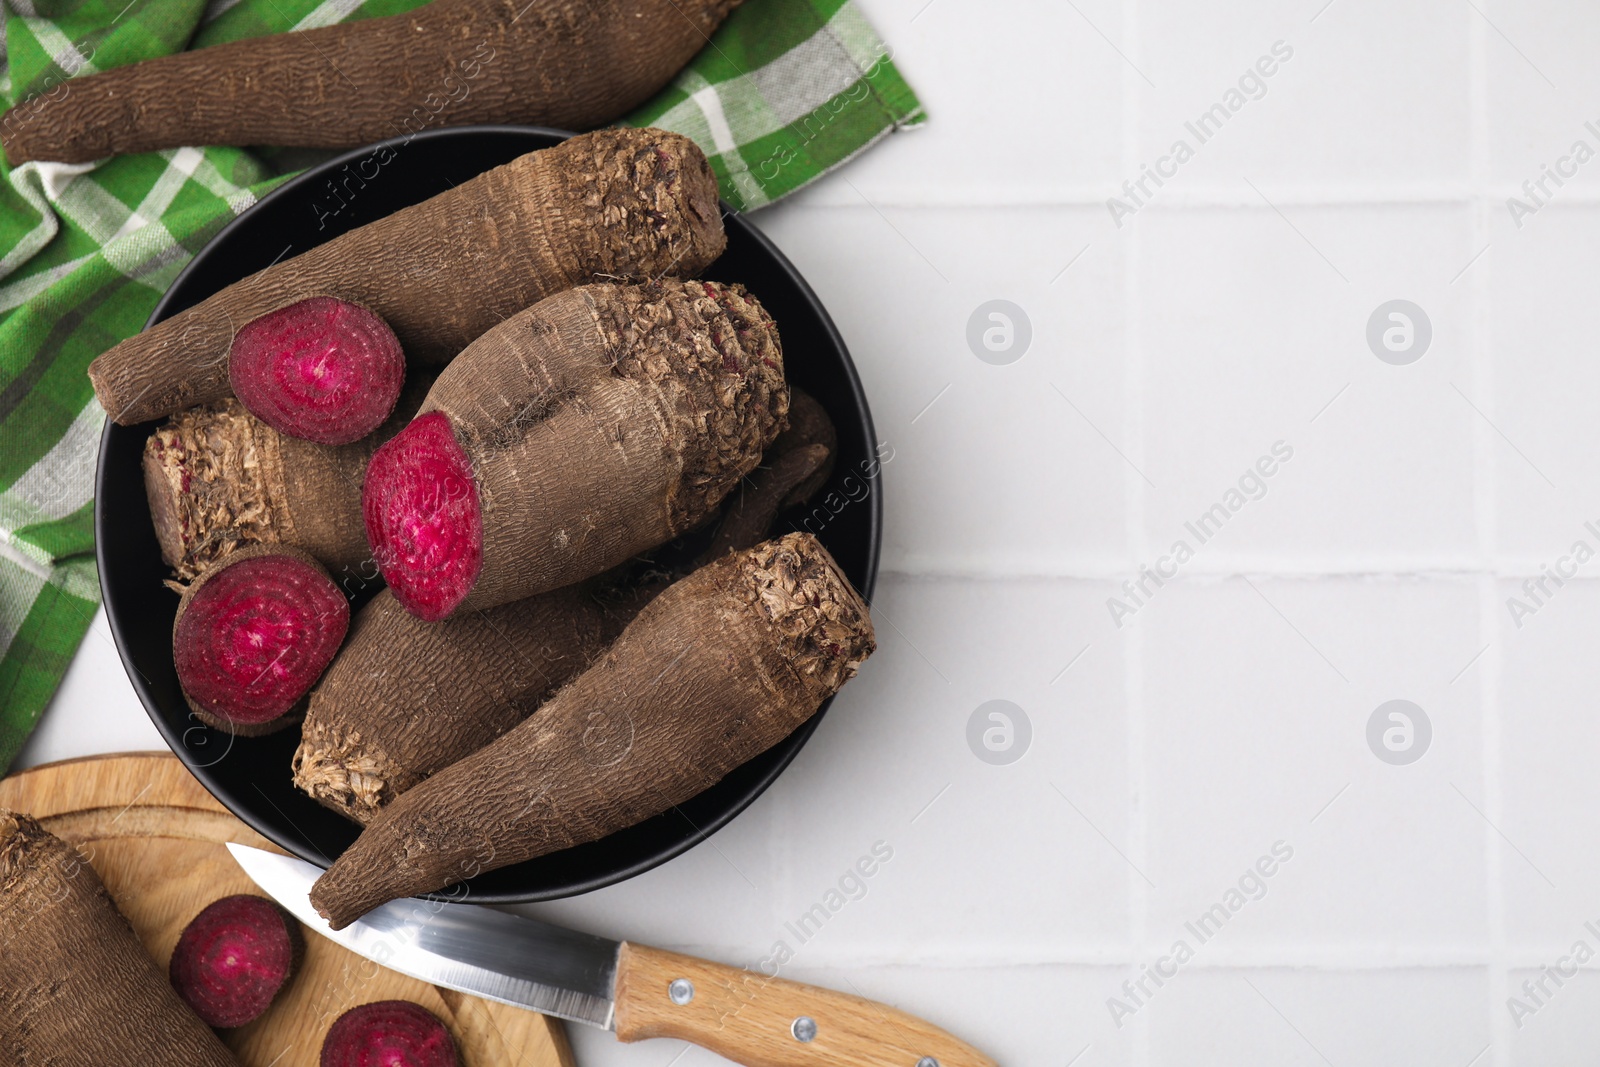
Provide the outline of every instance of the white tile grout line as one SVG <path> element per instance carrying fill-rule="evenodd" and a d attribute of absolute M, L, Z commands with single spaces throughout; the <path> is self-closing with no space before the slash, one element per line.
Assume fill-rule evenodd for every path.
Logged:
<path fill-rule="evenodd" d="M 1480 677 L 1482 774 L 1486 787 L 1484 807 L 1493 825 L 1485 826 L 1485 860 L 1487 924 L 1491 962 L 1488 975 L 1489 1032 L 1495 1049 L 1493 1063 L 1505 1067 L 1512 1063 L 1511 1040 L 1514 1035 L 1506 1009 L 1511 963 L 1506 936 L 1505 881 L 1505 847 L 1494 826 L 1503 823 L 1503 772 L 1500 748 L 1501 726 L 1497 704 L 1502 670 L 1502 643 L 1495 641 L 1476 667 Z M 1498 606 L 1494 579 L 1485 577 L 1480 584 L 1481 639 L 1492 640 Z"/>
<path fill-rule="evenodd" d="M 1492 428 L 1481 421 L 1473 423 L 1473 483 L 1477 541 L 1485 566 L 1478 580 L 1480 623 L 1479 639 L 1490 644 L 1477 663 L 1482 782 L 1487 820 L 1496 826 L 1503 821 L 1503 782 L 1497 697 L 1502 660 L 1496 632 L 1497 609 L 1495 579 L 1488 566 L 1499 538 L 1495 506 L 1497 479 Z M 1468 21 L 1470 116 L 1470 169 L 1473 188 L 1471 248 L 1486 248 L 1491 242 L 1489 188 L 1491 175 L 1486 21 L 1467 6 L 1461 12 Z M 1509 979 L 1504 906 L 1504 848 L 1492 825 L 1484 827 L 1487 925 L 1491 963 L 1488 969 L 1488 1023 L 1493 1065 L 1510 1067 L 1512 1032 L 1503 1006 Z M 1472 328 L 1469 357 L 1474 391 L 1492 411 L 1494 376 L 1490 349 L 1492 256 L 1474 260 L 1471 287 Z"/>
<path fill-rule="evenodd" d="M 1145 756 L 1145 722 L 1143 692 L 1143 628 L 1130 628 L 1124 646 L 1124 658 L 1129 804 L 1128 845 L 1130 856 L 1129 893 L 1130 929 L 1133 948 L 1129 970 L 1138 970 L 1137 949 L 1148 941 L 1150 888 L 1143 871 L 1149 866 L 1147 772 Z M 1142 308 L 1140 281 L 1142 275 L 1140 229 L 1136 224 L 1124 235 L 1122 254 L 1124 313 L 1124 425 L 1120 435 L 1133 457 L 1124 471 L 1129 544 L 1139 559 L 1147 558 L 1144 525 L 1145 499 L 1143 412 L 1144 408 L 1143 365 L 1139 324 Z M 1122 5 L 1121 38 L 1133 58 L 1123 71 L 1122 146 L 1123 173 L 1136 174 L 1140 163 L 1140 124 L 1144 76 L 1131 68 L 1144 60 L 1139 20 L 1140 2 Z M 1149 1025 L 1131 1027 L 1129 1063 L 1134 1067 L 1144 1067 L 1151 1062 Z"/>

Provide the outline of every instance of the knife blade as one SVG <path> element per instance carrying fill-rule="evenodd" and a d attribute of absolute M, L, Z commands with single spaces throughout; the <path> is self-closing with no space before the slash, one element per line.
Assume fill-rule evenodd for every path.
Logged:
<path fill-rule="evenodd" d="M 228 848 L 248 876 L 306 926 L 355 953 L 421 981 L 606 1029 L 614 1028 L 612 987 L 621 943 L 478 906 L 405 898 L 379 907 L 345 929 L 334 931 L 309 902 L 309 892 L 322 870 L 298 859 L 230 842 Z"/>
<path fill-rule="evenodd" d="M 620 942 L 479 906 L 417 899 L 398 900 L 378 907 L 344 929 L 333 931 L 309 902 L 309 892 L 322 870 L 299 859 L 229 842 L 227 847 L 248 877 L 311 930 L 383 966 L 431 984 L 609 1030 L 625 1042 L 663 1036 L 691 1042 L 748 1067 L 997 1067 L 992 1059 L 921 1019 L 866 999 L 628 942 Z"/>

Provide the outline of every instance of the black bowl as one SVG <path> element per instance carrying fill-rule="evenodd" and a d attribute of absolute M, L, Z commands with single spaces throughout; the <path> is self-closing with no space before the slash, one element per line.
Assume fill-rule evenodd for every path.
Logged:
<path fill-rule="evenodd" d="M 359 828 L 292 788 L 289 762 L 300 737 L 297 728 L 259 739 L 234 738 L 198 723 L 181 697 L 169 640 L 178 598 L 161 583 L 169 574 L 161 559 L 147 507 L 140 467 L 142 448 L 155 423 L 124 427 L 108 422 L 102 439 L 96 489 L 97 560 L 108 619 L 122 660 L 141 701 L 174 752 L 218 800 L 267 839 L 307 861 L 325 866 L 354 840 Z M 377 148 L 363 149 L 322 164 L 273 191 L 222 230 L 183 271 L 150 317 L 153 325 L 259 269 L 438 193 L 531 150 L 548 147 L 568 135 L 548 129 L 497 126 L 447 128 L 385 143 L 394 156 L 365 182 L 348 178 Z M 840 451 L 831 483 L 813 502 L 814 510 L 783 516 L 781 527 L 810 529 L 825 543 L 857 588 L 870 597 L 876 573 L 881 533 L 881 499 L 872 486 L 875 435 L 860 381 L 834 324 L 804 279 L 762 234 L 738 215 L 725 212 L 729 249 L 705 274 L 713 280 L 745 282 L 773 314 L 782 331 L 789 380 L 818 398 L 837 426 Z M 596 889 L 648 870 L 699 843 L 752 803 L 797 754 L 821 719 L 821 711 L 786 740 L 734 771 L 718 784 L 673 810 L 601 840 L 473 878 L 452 899 L 502 903 L 552 899 Z"/>

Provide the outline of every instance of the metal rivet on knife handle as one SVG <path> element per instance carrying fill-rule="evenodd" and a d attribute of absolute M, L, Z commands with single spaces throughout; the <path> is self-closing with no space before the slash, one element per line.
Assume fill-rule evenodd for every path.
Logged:
<path fill-rule="evenodd" d="M 614 989 L 614 1018 L 616 1035 L 625 1042 L 662 1037 L 688 1041 L 745 1067 L 898 1067 L 916 1067 L 922 1060 L 936 1060 L 938 1067 L 997 1067 L 996 1061 L 925 1020 L 853 995 L 625 941 L 617 950 Z M 679 978 L 693 982 L 696 992 L 692 1005 L 677 1006 L 661 994 Z"/>
<path fill-rule="evenodd" d="M 685 978 L 679 978 L 672 981 L 668 987 L 668 996 L 673 1003 L 681 1006 L 689 1003 L 694 999 L 695 991 L 692 982 Z"/>
<path fill-rule="evenodd" d="M 940 1067 L 938 1060 L 934 1057 L 928 1056 L 918 1060 L 916 1067 Z"/>

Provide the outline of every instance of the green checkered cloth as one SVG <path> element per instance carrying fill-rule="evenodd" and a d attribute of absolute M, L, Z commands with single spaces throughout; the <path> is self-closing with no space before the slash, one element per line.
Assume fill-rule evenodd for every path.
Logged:
<path fill-rule="evenodd" d="M 158 299 L 194 254 L 227 223 L 286 177 L 271 165 L 280 154 L 211 146 L 119 157 L 94 165 L 28 164 L 13 169 L 0 160 L 0 488 L 0 773 L 4 773 L 46 707 L 91 621 L 100 598 L 92 553 L 93 475 L 103 416 L 85 373 L 94 356 L 140 330 Z M 923 123 L 923 111 L 871 27 L 848 0 L 747 0 L 668 89 L 625 121 L 677 130 L 695 139 L 711 158 L 726 200 L 742 210 L 760 207 L 806 185 L 894 130 Z M 53 89 L 67 78 L 194 47 L 406 11 L 420 0 L 2 0 L 4 45 L 0 89 L 3 105 Z"/>

